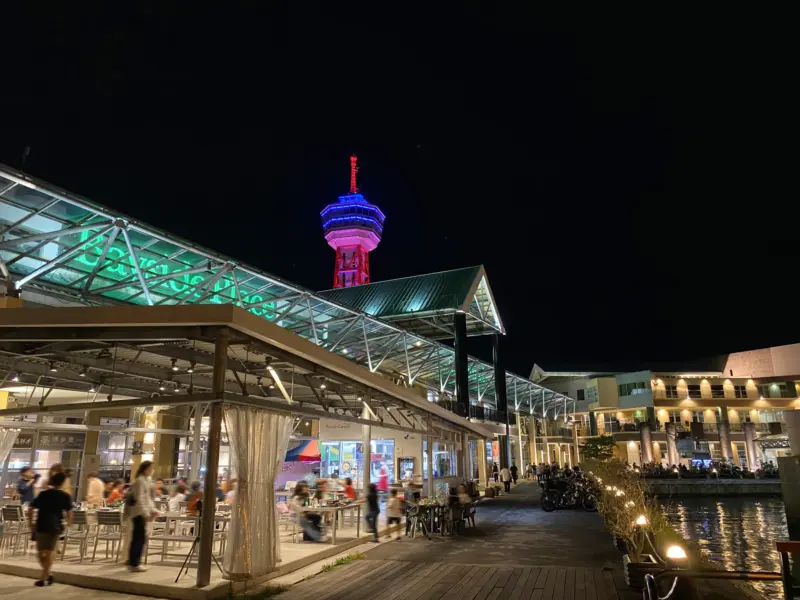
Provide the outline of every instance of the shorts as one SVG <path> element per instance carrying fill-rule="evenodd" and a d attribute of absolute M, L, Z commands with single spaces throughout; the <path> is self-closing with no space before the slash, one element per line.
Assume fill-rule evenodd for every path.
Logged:
<path fill-rule="evenodd" d="M 398 526 L 401 522 L 401 517 L 388 517 L 388 525 L 392 525 L 397 524 Z"/>
<path fill-rule="evenodd" d="M 62 534 L 60 533 L 46 533 L 36 532 L 36 541 L 37 551 L 54 551 Z"/>

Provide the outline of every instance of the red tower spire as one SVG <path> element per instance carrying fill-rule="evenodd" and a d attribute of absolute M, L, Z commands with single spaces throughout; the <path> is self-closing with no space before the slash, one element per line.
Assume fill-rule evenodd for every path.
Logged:
<path fill-rule="evenodd" d="M 381 239 L 385 217 L 378 207 L 370 203 L 358 190 L 356 177 L 358 170 L 356 154 L 350 157 L 350 186 L 349 193 L 338 198 L 338 202 L 328 205 L 321 213 L 325 238 L 329 245 L 336 250 L 334 281 L 335 288 L 366 284 L 370 283 L 369 253 L 376 248 Z"/>
<path fill-rule="evenodd" d="M 353 154 L 350 157 L 350 188 L 349 193 L 354 194 L 358 193 L 358 189 L 356 183 L 356 176 L 358 171 L 357 162 L 357 156 Z"/>

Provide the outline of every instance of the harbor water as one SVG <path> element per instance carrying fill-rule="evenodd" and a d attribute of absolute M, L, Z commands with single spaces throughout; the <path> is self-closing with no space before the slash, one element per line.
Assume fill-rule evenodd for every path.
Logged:
<path fill-rule="evenodd" d="M 718 500 L 707 498 L 675 498 L 662 504 L 663 511 L 672 527 L 687 540 L 697 543 L 708 558 L 727 570 L 749 570 L 780 571 L 780 556 L 775 550 L 775 540 L 788 539 L 787 526 L 783 503 L 779 497 L 740 496 L 736 497 L 725 497 Z M 778 583 L 753 583 L 754 587 L 767 598 L 782 598 L 782 586 Z"/>

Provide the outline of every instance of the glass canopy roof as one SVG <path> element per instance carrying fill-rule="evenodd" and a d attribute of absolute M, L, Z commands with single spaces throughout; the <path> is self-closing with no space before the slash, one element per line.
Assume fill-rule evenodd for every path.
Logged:
<path fill-rule="evenodd" d="M 402 384 L 421 384 L 433 394 L 446 397 L 455 395 L 454 349 L 355 309 L 347 307 L 240 262 L 198 246 L 0 164 L 0 255 L 19 290 L 35 289 L 71 302 L 91 305 L 128 303 L 145 305 L 234 304 Z M 509 372 L 506 376 L 510 410 L 528 414 L 555 407 L 561 415 L 574 409 L 574 400 Z M 471 403 L 495 406 L 493 365 L 469 356 L 468 365 Z"/>

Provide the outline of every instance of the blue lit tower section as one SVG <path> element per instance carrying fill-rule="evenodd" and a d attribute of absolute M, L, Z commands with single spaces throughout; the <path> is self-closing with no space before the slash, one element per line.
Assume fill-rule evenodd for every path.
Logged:
<path fill-rule="evenodd" d="M 336 251 L 334 278 L 334 288 L 348 287 L 370 283 L 369 253 L 376 248 L 381 239 L 385 217 L 378 207 L 368 202 L 364 196 L 359 193 L 356 184 L 357 158 L 354 154 L 350 159 L 350 193 L 338 197 L 338 202 L 328 205 L 321 213 L 325 238 L 330 246 Z"/>

